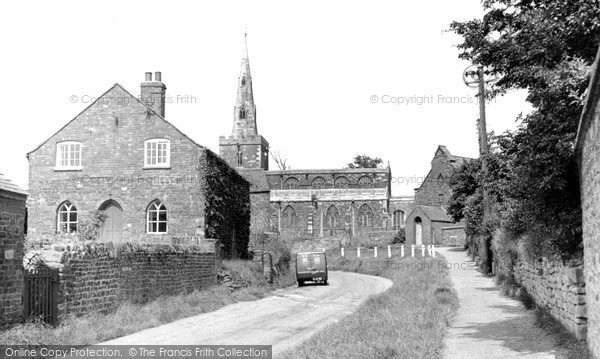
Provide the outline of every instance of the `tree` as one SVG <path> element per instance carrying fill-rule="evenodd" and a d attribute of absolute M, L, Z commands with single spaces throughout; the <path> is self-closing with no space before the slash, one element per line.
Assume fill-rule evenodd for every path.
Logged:
<path fill-rule="evenodd" d="M 288 170 L 290 169 L 290 165 L 288 164 L 288 160 L 287 156 L 279 151 L 274 150 L 269 152 L 271 156 L 280 170 Z"/>
<path fill-rule="evenodd" d="M 542 253 L 572 254 L 578 250 L 581 242 L 581 220 L 577 172 L 573 145 L 591 65 L 594 59 L 600 39 L 600 7 L 598 2 L 585 1 L 523 0 L 485 0 L 483 4 L 487 12 L 483 18 L 462 22 L 452 22 L 450 29 L 463 37 L 463 42 L 457 46 L 460 52 L 459 57 L 501 71 L 505 76 L 493 86 L 488 93 L 492 97 L 511 89 L 528 89 L 528 100 L 535 108 L 530 114 L 518 118 L 519 126 L 516 131 L 490 136 L 489 175 L 480 182 L 491 195 L 499 223 L 516 237 L 525 233 Z"/>
<path fill-rule="evenodd" d="M 353 162 L 347 164 L 347 168 L 380 168 L 384 162 L 381 158 L 377 157 L 374 158 L 366 155 L 359 155 L 357 154 L 354 158 Z"/>

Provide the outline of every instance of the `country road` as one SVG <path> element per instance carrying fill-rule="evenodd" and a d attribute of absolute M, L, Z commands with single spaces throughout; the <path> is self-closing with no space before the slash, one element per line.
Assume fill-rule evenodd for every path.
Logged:
<path fill-rule="evenodd" d="M 257 301 L 235 303 L 213 312 L 187 318 L 102 343 L 98 345 L 248 345 L 273 345 L 274 358 L 280 353 L 299 344 L 326 326 L 351 313 L 369 296 L 383 292 L 391 286 L 392 282 L 388 279 L 353 273 L 337 272 L 329 272 L 329 286 L 319 286 L 291 287 L 274 291 L 274 295 Z"/>

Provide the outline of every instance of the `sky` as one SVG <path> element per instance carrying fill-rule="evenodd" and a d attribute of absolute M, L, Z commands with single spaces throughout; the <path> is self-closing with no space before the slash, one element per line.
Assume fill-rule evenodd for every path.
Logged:
<path fill-rule="evenodd" d="M 0 119 L 0 171 L 24 189 L 28 189 L 28 162 L 25 156 L 57 131 L 116 82 L 138 96 L 145 72 L 160 71 L 167 90 L 166 119 L 194 140 L 218 153 L 218 137 L 231 134 L 244 37 L 246 30 L 259 134 L 268 139 L 271 149 L 285 154 L 292 169 L 343 168 L 357 153 L 381 158 L 392 167 L 392 195 L 412 195 L 430 168 L 430 163 L 438 145 L 444 145 L 456 156 L 478 157 L 476 121 L 479 109 L 475 95 L 478 90 L 467 87 L 462 80 L 463 70 L 471 64 L 458 58 L 459 37 L 446 31 L 452 21 L 479 18 L 484 14 L 479 0 L 369 1 L 203 1 L 85 2 L 79 1 L 1 2 L 0 7 L 0 79 L 0 103 L 3 109 Z M 502 132 L 516 128 L 516 117 L 531 110 L 522 91 L 512 91 L 487 104 L 487 131 Z"/>

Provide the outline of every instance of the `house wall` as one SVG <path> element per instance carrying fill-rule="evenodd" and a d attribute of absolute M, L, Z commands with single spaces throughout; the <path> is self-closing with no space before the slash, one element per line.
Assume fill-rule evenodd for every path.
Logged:
<path fill-rule="evenodd" d="M 57 208 L 65 201 L 71 201 L 77 208 L 80 222 L 86 218 L 86 212 L 97 211 L 106 200 L 113 199 L 123 208 L 123 231 L 122 240 L 161 240 L 166 235 L 146 234 L 146 209 L 151 202 L 157 199 L 164 203 L 168 211 L 168 235 L 196 235 L 203 222 L 205 203 L 198 187 L 203 174 L 198 165 L 206 149 L 195 144 L 169 124 L 155 115 L 119 86 L 114 86 L 97 101 L 29 155 L 30 174 L 29 185 L 31 195 L 28 200 L 29 216 L 29 232 L 35 236 L 48 236 L 57 232 Z M 55 171 L 56 143 L 67 140 L 80 141 L 82 145 L 82 169 L 78 171 Z M 144 169 L 144 141 L 153 138 L 170 139 L 170 169 Z"/>
<path fill-rule="evenodd" d="M 22 264 L 24 247 L 25 205 L 26 197 L 23 195 L 18 195 L 0 190 L 0 302 L 0 327 L 14 323 L 21 322 L 23 310 L 22 304 L 23 292 L 23 271 Z"/>

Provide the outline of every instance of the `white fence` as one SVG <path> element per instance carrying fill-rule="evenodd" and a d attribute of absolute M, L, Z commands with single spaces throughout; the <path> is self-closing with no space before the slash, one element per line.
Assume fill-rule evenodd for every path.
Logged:
<path fill-rule="evenodd" d="M 435 245 L 413 245 L 407 246 L 403 245 L 399 246 L 394 246 L 388 245 L 387 248 L 383 247 L 384 253 L 382 256 L 381 248 L 377 247 L 369 248 L 363 247 L 343 248 L 345 247 L 340 248 L 340 252 L 341 256 L 346 258 L 355 257 L 359 258 L 364 257 L 373 257 L 375 258 L 387 255 L 388 258 L 398 254 L 402 257 L 406 257 L 410 256 L 413 257 L 417 256 L 424 257 L 435 257 L 436 254 Z"/>

